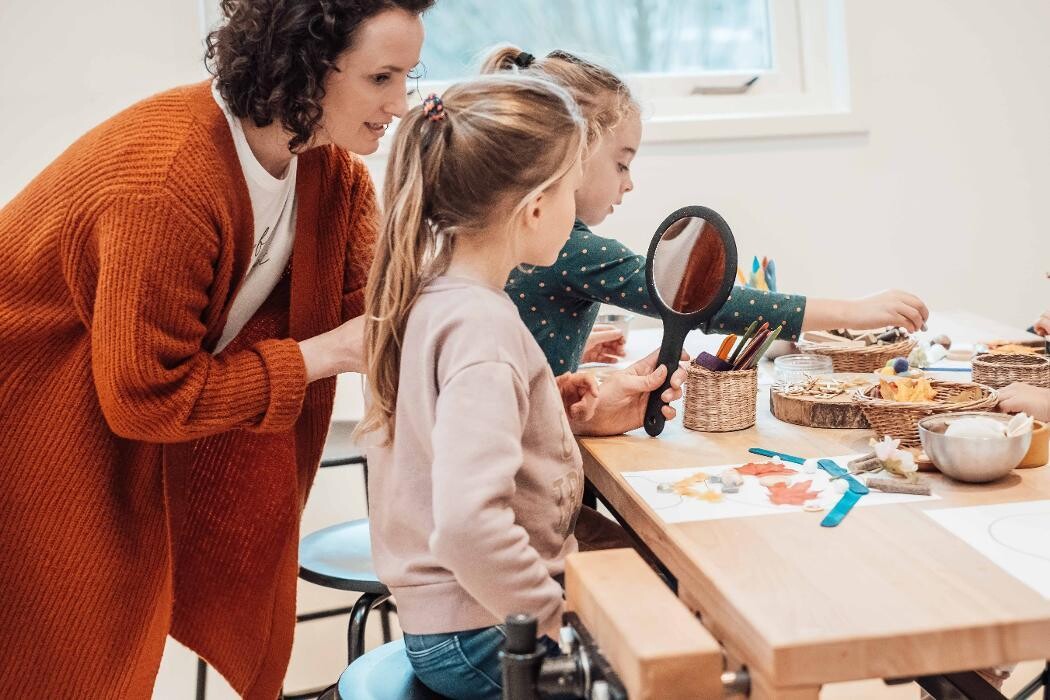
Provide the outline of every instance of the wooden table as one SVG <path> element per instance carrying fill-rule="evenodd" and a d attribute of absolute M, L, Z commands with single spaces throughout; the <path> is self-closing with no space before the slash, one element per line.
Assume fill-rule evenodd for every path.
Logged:
<path fill-rule="evenodd" d="M 581 439 L 586 473 L 603 500 L 622 517 L 677 579 L 679 599 L 700 615 L 704 624 L 725 647 L 730 658 L 747 665 L 752 677 L 752 698 L 815 698 L 823 683 L 872 678 L 895 678 L 944 673 L 1024 660 L 1050 658 L 1050 601 L 1014 578 L 924 514 L 922 510 L 1050 498 L 1050 467 L 1020 470 L 990 485 L 966 485 L 934 475 L 934 490 L 941 500 L 854 509 L 838 528 L 820 528 L 821 513 L 792 513 L 667 525 L 624 480 L 621 472 L 751 462 L 748 447 L 763 447 L 806 457 L 833 456 L 865 450 L 871 431 L 803 428 L 778 421 L 768 411 L 768 387 L 763 387 L 756 427 L 735 433 L 707 434 L 684 430 L 679 419 L 668 423 L 660 438 L 649 438 L 640 430 L 618 437 Z M 988 334 L 972 326 L 973 318 L 941 315 L 936 322 L 963 334 L 969 326 L 974 340 Z M 630 345 L 638 350 L 658 342 L 659 332 L 637 332 Z M 930 332 L 941 332 L 931 320 Z"/>

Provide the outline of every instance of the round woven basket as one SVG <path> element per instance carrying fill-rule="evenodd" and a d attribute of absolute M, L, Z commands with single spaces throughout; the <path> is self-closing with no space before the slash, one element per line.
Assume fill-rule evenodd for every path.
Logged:
<path fill-rule="evenodd" d="M 749 428 L 755 424 L 758 386 L 756 369 L 733 371 L 713 372 L 690 363 L 685 388 L 683 425 L 688 429 L 706 432 L 727 432 Z"/>
<path fill-rule="evenodd" d="M 990 353 L 977 356 L 973 361 L 973 381 L 997 389 L 1015 382 L 1022 382 L 1044 388 L 1050 388 L 1050 358 L 1038 355 L 1016 354 L 996 354 Z"/>
<path fill-rule="evenodd" d="M 879 439 L 885 436 L 901 440 L 902 446 L 914 447 L 920 444 L 917 422 L 921 419 L 934 414 L 963 411 L 979 411 L 994 407 L 999 400 L 995 389 L 976 383 L 940 381 L 933 380 L 931 384 L 935 392 L 935 401 L 914 403 L 893 401 L 881 398 L 880 387 L 876 385 L 856 394 L 856 400 L 867 420 Z M 969 401 L 951 402 L 947 400 L 965 390 L 973 390 L 979 397 Z"/>
<path fill-rule="evenodd" d="M 885 366 L 888 361 L 900 357 L 907 357 L 917 344 L 915 340 L 909 338 L 894 343 L 879 345 L 874 345 L 862 348 L 847 348 L 839 349 L 822 345 L 802 342 L 798 343 L 799 350 L 804 353 L 824 355 L 831 358 L 835 372 L 852 372 L 863 373 L 874 372 Z"/>

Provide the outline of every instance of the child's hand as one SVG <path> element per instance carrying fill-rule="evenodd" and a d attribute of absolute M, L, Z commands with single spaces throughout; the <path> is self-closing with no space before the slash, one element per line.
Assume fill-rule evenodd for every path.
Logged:
<path fill-rule="evenodd" d="M 596 362 L 615 363 L 626 355 L 625 340 L 622 330 L 610 324 L 595 324 L 585 343 L 584 351 L 581 358 L 581 362 Z"/>
<path fill-rule="evenodd" d="M 911 294 L 898 290 L 890 290 L 864 298 L 845 302 L 844 327 L 858 329 L 868 329 L 889 326 L 902 327 L 912 333 L 923 329 L 930 313 L 922 300 Z"/>
<path fill-rule="evenodd" d="M 1024 412 L 1040 421 L 1050 421 L 1050 389 L 1015 382 L 1003 388 L 998 390 L 999 401 L 998 408 L 1002 413 L 1017 413 Z"/>
<path fill-rule="evenodd" d="M 593 436 L 616 435 L 642 426 L 649 393 L 661 387 L 667 370 L 663 365 L 657 366 L 658 350 L 645 358 L 635 363 L 625 370 L 612 373 L 606 377 L 599 388 L 597 406 L 592 417 L 588 420 L 572 422 L 573 431 L 578 435 L 589 435 Z M 682 396 L 681 386 L 686 376 L 686 368 L 679 367 L 672 375 L 671 386 L 660 396 L 666 404 L 676 400 Z M 662 410 L 664 417 L 670 421 L 676 416 L 676 410 L 669 406 L 664 406 Z M 683 352 L 683 359 L 688 360 L 688 355 Z"/>
<path fill-rule="evenodd" d="M 1044 312 L 1040 317 L 1033 325 L 1035 332 L 1041 336 L 1050 336 L 1050 310 Z"/>
<path fill-rule="evenodd" d="M 594 415 L 598 399 L 598 384 L 594 376 L 586 373 L 566 373 L 559 376 L 555 380 L 561 396 L 566 414 L 571 422 L 584 422 L 590 420 Z"/>

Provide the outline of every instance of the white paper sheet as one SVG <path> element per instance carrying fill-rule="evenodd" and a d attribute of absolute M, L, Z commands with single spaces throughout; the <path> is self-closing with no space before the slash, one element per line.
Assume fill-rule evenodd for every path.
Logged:
<path fill-rule="evenodd" d="M 925 513 L 1010 574 L 1037 591 L 1046 598 L 1050 598 L 1050 499 L 981 506 L 931 510 Z"/>
<path fill-rule="evenodd" d="M 715 466 L 631 472 L 624 472 L 622 476 L 666 522 L 671 523 L 799 512 L 804 511 L 802 506 L 771 504 L 768 495 L 768 490 L 759 483 L 758 477 L 746 475 L 739 492 L 735 494 L 723 494 L 723 501 L 715 503 L 671 493 L 666 494 L 656 491 L 659 484 L 676 482 L 700 472 L 715 475 L 728 468 L 741 466 L 739 463 Z M 830 477 L 824 470 L 811 474 L 803 473 L 802 466 L 788 463 L 787 467 L 799 472 L 790 478 L 790 484 L 811 479 L 810 491 L 820 492 L 819 501 L 826 510 L 813 514 L 821 518 L 838 502 L 842 494 L 830 486 Z M 936 500 L 936 496 L 883 493 L 873 490 L 861 498 L 855 507 Z M 831 458 L 843 467 L 858 454 Z M 771 460 L 757 456 L 754 462 L 763 463 Z"/>

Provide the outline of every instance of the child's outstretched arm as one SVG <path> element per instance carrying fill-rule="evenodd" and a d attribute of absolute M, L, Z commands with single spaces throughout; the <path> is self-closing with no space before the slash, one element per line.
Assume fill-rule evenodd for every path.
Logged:
<path fill-rule="evenodd" d="M 557 634 L 563 605 L 562 588 L 551 577 L 525 529 L 516 521 L 531 514 L 516 514 L 510 505 L 515 492 L 515 477 L 523 465 L 522 437 L 528 408 L 528 392 L 517 372 L 506 362 L 482 362 L 466 366 L 442 383 L 436 406 L 433 433 L 432 489 L 434 530 L 430 537 L 430 549 L 440 564 L 453 573 L 461 586 L 499 620 L 512 613 L 528 613 L 536 616 L 541 634 Z M 550 504 L 550 511 L 576 507 L 573 503 Z M 531 516 L 544 519 L 550 514 L 545 510 Z M 540 528 L 554 528 L 556 517 Z M 559 492 L 551 498 L 568 498 Z"/>
<path fill-rule="evenodd" d="M 921 299 L 909 293 L 897 290 L 890 290 L 864 298 L 848 300 L 808 299 L 802 325 L 803 330 L 822 330 L 838 328 L 868 329 L 889 326 L 900 326 L 912 333 L 921 330 L 929 316 L 929 311 Z"/>
<path fill-rule="evenodd" d="M 1040 421 L 1050 421 L 1050 388 L 1043 388 L 1016 382 L 998 390 L 999 400 L 998 407 L 1000 411 L 1008 413 L 1018 413 L 1023 412 Z"/>

